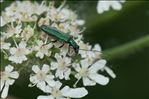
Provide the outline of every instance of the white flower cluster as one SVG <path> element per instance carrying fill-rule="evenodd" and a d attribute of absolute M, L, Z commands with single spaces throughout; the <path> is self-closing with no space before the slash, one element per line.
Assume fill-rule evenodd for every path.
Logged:
<path fill-rule="evenodd" d="M 99 0 L 97 6 L 97 11 L 100 15 L 101 14 L 106 11 L 109 11 L 110 9 L 111 8 L 115 10 L 121 10 L 122 8 L 122 3 L 126 2 L 124 1 L 126 0 Z"/>
<path fill-rule="evenodd" d="M 114 78 L 116 77 L 112 70 L 106 66 L 106 60 L 101 59 L 101 47 L 97 44 L 93 47 L 87 43 L 82 42 L 83 35 L 82 37 L 82 30 L 81 26 L 84 24 L 84 20 L 78 19 L 77 14 L 63 5 L 65 4 L 63 2 L 58 8 L 54 7 L 54 2 L 52 1 L 48 2 L 44 1 L 40 4 L 35 2 L 25 1 L 15 1 L 8 7 L 2 12 L 1 21 L 2 19 L 1 41 L 0 39 L 1 44 L 1 48 L 2 60 L 6 60 L 9 65 L 5 67 L 5 71 L 1 71 L 1 89 L 2 93 L 1 97 L 6 98 L 8 94 L 9 85 L 12 85 L 19 75 L 17 71 L 12 71 L 15 66 L 18 71 L 26 70 L 24 68 L 31 69 L 27 71 L 34 71 L 30 75 L 29 79 L 30 81 L 29 87 L 35 86 L 41 90 L 50 95 L 44 96 L 38 96 L 37 99 L 60 99 L 81 98 L 85 96 L 89 93 L 85 88 L 85 86 L 92 86 L 98 84 L 105 85 L 109 82 L 109 78 L 99 73 L 99 71 L 105 71 Z M 39 29 L 37 25 L 41 26 L 42 24 L 57 28 L 59 30 L 69 35 L 75 37 L 73 38 L 81 48 L 85 50 L 79 50 L 79 53 L 72 56 L 68 55 L 70 49 L 68 43 L 64 44 L 60 49 L 62 42 L 53 42 L 53 38 L 48 35 Z M 63 82 L 64 80 L 71 83 L 74 82 L 74 78 L 76 81 L 73 86 L 71 85 L 65 85 Z M 77 83 L 82 79 L 83 81 L 82 86 L 77 88 Z M 38 18 L 44 13 L 45 13 L 45 17 Z M 38 23 L 36 21 L 39 19 Z M 10 65 L 13 64 L 13 66 Z"/>

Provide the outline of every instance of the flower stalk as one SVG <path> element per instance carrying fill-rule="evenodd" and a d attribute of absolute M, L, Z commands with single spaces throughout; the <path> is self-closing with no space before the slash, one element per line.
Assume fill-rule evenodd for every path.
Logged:
<path fill-rule="evenodd" d="M 145 35 L 147 36 L 144 36 L 138 39 L 125 44 L 121 45 L 117 47 L 116 47 L 103 51 L 102 57 L 108 60 L 113 60 L 128 56 L 134 53 L 135 53 L 140 50 L 144 49 L 145 47 L 149 47 L 149 35 Z"/>

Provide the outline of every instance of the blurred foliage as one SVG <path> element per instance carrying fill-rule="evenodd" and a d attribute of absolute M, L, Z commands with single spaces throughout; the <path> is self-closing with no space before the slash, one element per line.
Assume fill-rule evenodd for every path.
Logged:
<path fill-rule="evenodd" d="M 104 51 L 130 42 L 144 36 L 149 35 L 149 1 L 142 0 L 128 1 L 124 4 L 123 9 L 120 11 L 113 11 L 113 10 L 106 12 L 101 15 L 97 14 L 96 9 L 97 1 L 89 1 L 84 0 L 80 1 L 74 0 L 69 0 L 71 1 L 67 1 L 67 3 L 71 9 L 72 9 L 78 13 L 80 17 L 86 20 L 86 24 L 85 24 L 87 28 L 84 33 L 85 38 L 85 42 L 86 40 L 92 44 L 98 43 L 102 46 L 103 50 Z M 95 87 L 86 87 L 89 91 L 89 95 L 82 99 L 93 99 L 91 98 L 97 99 L 101 98 L 102 99 L 149 99 L 149 47 L 140 50 L 130 55 L 127 55 L 127 57 L 121 57 L 121 54 L 118 59 L 108 61 L 108 63 L 115 72 L 117 76 L 117 78 L 115 79 L 111 79 L 111 81 L 107 86 L 103 86 L 97 85 L 95 89 Z M 35 99 L 31 97 L 35 97 L 40 94 L 44 94 L 42 92 L 35 88 L 28 88 L 27 86 L 29 82 L 28 78 L 20 78 L 18 82 L 22 82 L 23 83 L 18 83 L 16 82 L 14 86 L 11 86 L 10 91 L 11 95 L 19 97 L 21 99 Z M 6 1 L 1 4 L 1 11 L 13 1 L 9 0 L 4 0 Z M 27 74 L 23 74 L 21 75 L 25 75 Z"/>

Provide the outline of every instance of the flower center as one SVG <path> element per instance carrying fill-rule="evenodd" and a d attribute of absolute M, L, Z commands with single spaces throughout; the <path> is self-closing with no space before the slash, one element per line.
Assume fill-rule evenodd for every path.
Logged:
<path fill-rule="evenodd" d="M 18 48 L 16 52 L 16 56 L 22 56 L 24 51 L 23 49 L 19 48 Z"/>
<path fill-rule="evenodd" d="M 46 72 L 45 74 L 44 72 L 40 70 L 37 74 L 37 79 L 41 81 L 45 80 L 46 76 Z"/>
<path fill-rule="evenodd" d="M 62 59 L 59 63 L 59 68 L 61 69 L 65 69 L 66 67 L 66 62 L 63 60 Z"/>
<path fill-rule="evenodd" d="M 2 81 L 8 80 L 9 78 L 9 73 L 5 72 L 1 72 L 1 73 L 0 77 Z"/>
<path fill-rule="evenodd" d="M 53 89 L 51 94 L 52 94 L 53 97 L 55 97 L 55 99 L 60 99 L 62 96 L 62 94 L 60 90 L 55 88 L 56 89 Z"/>
<path fill-rule="evenodd" d="M 79 73 L 82 77 L 87 77 L 89 75 L 89 71 L 88 68 L 82 68 Z"/>

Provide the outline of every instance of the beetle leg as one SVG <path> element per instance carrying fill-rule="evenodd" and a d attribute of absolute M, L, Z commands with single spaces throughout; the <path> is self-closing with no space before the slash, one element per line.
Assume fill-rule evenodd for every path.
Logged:
<path fill-rule="evenodd" d="M 62 48 L 63 47 L 65 43 L 64 43 L 58 48 Z"/>
<path fill-rule="evenodd" d="M 71 56 L 75 55 L 74 52 L 73 48 L 71 48 L 73 47 L 69 45 L 68 54 L 66 55 Z"/>

